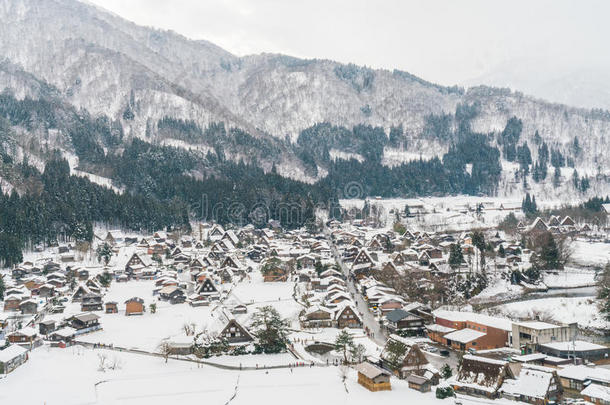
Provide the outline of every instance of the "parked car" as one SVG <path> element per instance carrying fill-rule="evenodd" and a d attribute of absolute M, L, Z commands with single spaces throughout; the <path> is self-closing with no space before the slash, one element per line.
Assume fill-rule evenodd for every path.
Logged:
<path fill-rule="evenodd" d="M 450 356 L 450 352 L 447 350 L 440 350 L 440 355 L 444 357 L 448 357 Z"/>

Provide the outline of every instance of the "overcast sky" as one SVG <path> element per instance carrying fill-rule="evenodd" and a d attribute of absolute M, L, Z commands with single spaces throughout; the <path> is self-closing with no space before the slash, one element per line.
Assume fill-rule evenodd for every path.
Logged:
<path fill-rule="evenodd" d="M 265 52 L 273 52 L 308 58 L 325 58 L 375 67 L 405 70 L 432 81 L 444 84 L 468 83 L 475 79 L 492 75 L 520 75 L 522 80 L 534 80 L 541 75 L 558 77 L 571 70 L 610 66 L 610 23 L 610 1 L 512 0 L 499 1 L 487 0 L 297 0 L 89 0 L 138 24 L 173 30 L 193 39 L 206 39 L 237 55 Z"/>

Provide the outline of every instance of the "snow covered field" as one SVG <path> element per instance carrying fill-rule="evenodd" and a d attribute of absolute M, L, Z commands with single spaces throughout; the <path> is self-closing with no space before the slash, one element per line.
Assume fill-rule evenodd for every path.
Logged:
<path fill-rule="evenodd" d="M 113 344 L 120 347 L 133 348 L 154 352 L 163 339 L 183 335 L 182 325 L 193 323 L 200 329 L 209 319 L 211 307 L 192 307 L 187 304 L 170 305 L 170 303 L 153 299 L 157 304 L 157 310 L 155 314 L 151 314 L 148 310 L 143 315 L 125 316 L 124 311 L 114 314 L 98 313 L 103 330 L 79 337 L 80 341 L 95 343 Z M 143 298 L 146 306 L 153 302 L 152 292 L 154 285 L 154 281 L 131 281 L 127 283 L 113 283 L 111 288 L 105 297 L 105 301 L 117 301 L 122 308 L 124 301 L 132 297 L 138 297 Z M 79 304 L 68 304 L 67 311 L 73 305 Z M 73 312 L 79 312 L 78 308 Z"/>
<path fill-rule="evenodd" d="M 550 288 L 573 288 L 591 286 L 597 285 L 595 279 L 596 273 L 590 270 L 575 268 L 566 268 L 565 271 L 560 271 L 552 273 L 543 273 L 543 281 L 546 286 Z"/>
<path fill-rule="evenodd" d="M 520 212 L 522 199 L 510 198 L 481 197 L 473 196 L 450 196 L 448 197 L 432 197 L 404 199 L 400 198 L 375 200 L 377 199 L 369 199 L 371 205 L 377 204 L 383 207 L 382 219 L 390 226 L 396 217 L 389 212 L 394 209 L 402 212 L 408 203 L 412 217 L 406 220 L 406 224 L 408 228 L 432 231 L 458 231 L 497 226 L 510 212 Z M 345 209 L 356 208 L 362 208 L 365 200 L 359 199 L 343 199 L 339 202 Z M 478 204 L 483 204 L 484 208 L 481 214 L 477 215 L 475 211 Z M 344 191 L 348 194 L 352 193 L 353 189 Z"/>
<path fill-rule="evenodd" d="M 594 243 L 580 240 L 577 240 L 572 243 L 573 254 L 571 260 L 579 264 L 590 266 L 604 266 L 605 264 L 610 262 L 610 243 L 604 243 L 598 242 Z"/>
<path fill-rule="evenodd" d="M 544 320 L 567 323 L 577 322 L 580 328 L 588 328 L 605 329 L 610 328 L 610 324 L 602 319 L 599 312 L 596 299 L 593 297 L 571 297 L 567 298 L 545 298 L 511 303 L 499 306 L 494 308 L 494 312 L 507 317 L 515 319 L 535 319 L 537 316 Z"/>
<path fill-rule="evenodd" d="M 408 388 L 406 382 L 392 378 L 392 391 L 372 393 L 357 384 L 357 376 L 354 370 L 349 370 L 345 386 L 341 380 L 340 367 L 324 367 L 246 371 L 229 371 L 191 363 L 172 360 L 165 364 L 163 359 L 133 354 L 87 349 L 52 349 L 40 348 L 32 353 L 28 362 L 0 382 L 0 403 L 15 405 L 45 404 L 50 405 L 102 404 L 140 405 L 195 404 L 226 404 L 233 397 L 231 404 L 338 404 L 369 404 L 373 403 L 398 404 L 408 403 L 422 405 L 448 403 L 435 398 L 433 393 L 422 394 Z M 100 353 L 106 353 L 111 360 L 116 356 L 121 363 L 121 370 L 98 371 Z"/>
<path fill-rule="evenodd" d="M 131 281 L 126 283 L 113 283 L 105 298 L 106 301 L 117 301 L 121 307 L 123 302 L 132 297 L 143 297 L 146 306 L 153 302 L 157 303 L 157 310 L 155 314 L 151 314 L 148 310 L 143 315 L 125 316 L 123 310 L 116 314 L 99 313 L 103 330 L 79 337 L 81 342 L 112 344 L 119 347 L 134 348 L 154 352 L 163 339 L 184 336 L 182 328 L 184 324 L 194 324 L 198 330 L 203 330 L 211 321 L 210 314 L 215 305 L 207 306 L 193 307 L 187 304 L 181 304 L 173 305 L 167 302 L 158 300 L 152 296 L 155 281 Z M 258 307 L 270 305 L 276 308 L 282 317 L 295 320 L 302 308 L 292 297 L 294 283 L 264 283 L 260 280 L 240 283 L 231 290 L 232 297 L 247 305 L 249 313 L 253 313 Z M 70 312 L 79 313 L 79 304 L 68 303 L 66 313 Z M 65 314 L 58 314 L 50 317 L 65 317 Z"/>

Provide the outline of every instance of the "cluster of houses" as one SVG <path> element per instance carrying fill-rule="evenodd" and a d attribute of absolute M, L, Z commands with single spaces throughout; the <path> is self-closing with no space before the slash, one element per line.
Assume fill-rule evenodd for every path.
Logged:
<path fill-rule="evenodd" d="M 465 263 L 459 266 L 450 266 L 448 262 L 451 246 L 460 245 L 464 257 L 478 253 L 470 234 L 465 233 L 452 235 L 429 232 L 405 232 L 401 234 L 391 231 L 380 232 L 365 226 L 349 227 L 331 221 L 331 237 L 342 263 L 382 327 L 391 336 L 379 359 L 358 369 L 359 382 L 372 391 L 389 389 L 389 376 L 393 374 L 406 379 L 412 388 L 425 391 L 438 382 L 438 371 L 429 365 L 421 349 L 410 337 L 424 336 L 437 343 L 455 351 L 466 353 L 458 374 L 452 378 L 451 385 L 455 391 L 492 398 L 505 398 L 531 403 L 553 403 L 561 398 L 566 387 L 559 379 L 563 369 L 574 363 L 609 363 L 610 349 L 602 345 L 576 340 L 577 324 L 556 324 L 534 320 L 518 322 L 477 313 L 443 310 L 432 310 L 429 306 L 402 296 L 382 281 L 381 273 L 407 276 L 418 282 L 419 287 L 433 286 L 433 282 L 476 270 Z M 529 252 L 516 241 L 504 240 L 498 232 L 486 240 L 496 252 L 495 259 L 486 264 L 496 270 L 520 270 L 529 260 L 525 257 Z M 529 226 L 518 225 L 521 232 L 550 231 L 556 233 L 572 234 L 589 231 L 588 225 L 577 226 L 570 217 L 559 218 L 553 217 L 547 222 L 537 219 Z M 479 351 L 510 348 L 521 354 L 508 360 L 498 360 L 476 355 Z M 394 352 L 388 355 L 388 345 L 396 346 L 398 341 L 405 349 L 397 360 Z M 589 390 L 597 394 L 607 388 L 598 381 L 598 386 Z"/>
<path fill-rule="evenodd" d="M 529 358 L 518 358 L 512 362 L 473 355 L 465 355 L 457 374 L 448 381 L 455 392 L 492 399 L 503 398 L 534 404 L 540 404 L 559 403 L 566 394 L 579 395 L 587 402 L 595 404 L 607 404 L 610 400 L 610 370 L 603 368 L 584 365 L 568 365 L 561 367 L 552 367 L 540 365 L 540 359 L 533 356 Z"/>
<path fill-rule="evenodd" d="M 11 277 L 5 276 L 6 291 L 0 318 L 0 342 L 5 336 L 8 343 L 20 345 L 28 349 L 38 346 L 44 340 L 56 345 L 66 345 L 81 335 L 102 329 L 100 314 L 139 315 L 152 310 L 157 301 L 195 306 L 213 306 L 211 313 L 213 321 L 200 336 L 200 340 L 222 339 L 231 345 L 247 344 L 255 340 L 247 327 L 248 321 L 247 306 L 229 293 L 232 285 L 251 277 L 253 268 L 261 269 L 264 282 L 296 281 L 307 277 L 320 293 L 321 284 L 328 288 L 328 292 L 336 292 L 336 284 L 328 274 L 316 275 L 315 263 L 331 258 L 329 246 L 323 237 L 312 235 L 304 231 L 279 232 L 277 228 L 257 229 L 250 225 L 236 230 L 226 230 L 220 225 L 202 224 L 192 236 L 179 236 L 160 231 L 146 238 L 129 237 L 120 231 L 110 231 L 103 237 L 98 237 L 98 244 L 111 252 L 105 266 L 84 267 L 81 263 L 46 258 L 23 263 L 12 270 Z M 122 302 L 106 298 L 108 282 L 127 283 L 137 280 L 152 280 L 154 284 L 151 294 L 153 299 L 134 296 Z M 332 307 L 332 324 L 353 327 L 362 326 L 356 310 L 338 296 L 323 304 Z M 176 353 L 193 351 L 193 336 L 168 342 Z M 62 316 L 68 302 L 73 313 L 75 307 L 80 308 L 80 313 Z"/>
<path fill-rule="evenodd" d="M 28 360 L 28 351 L 46 341 L 53 345 L 65 346 L 81 335 L 102 329 L 100 314 L 135 316 L 152 310 L 156 302 L 163 301 L 173 305 L 210 306 L 210 319 L 203 331 L 185 330 L 182 336 L 174 336 L 166 341 L 173 354 L 191 355 L 199 348 L 221 340 L 233 350 L 256 341 L 249 327 L 249 309 L 232 292 L 232 286 L 260 274 L 264 282 L 298 282 L 295 299 L 304 306 L 297 320 L 302 328 L 367 328 L 356 303 L 362 298 L 388 338 L 379 356 L 357 366 L 359 383 L 372 391 L 389 390 L 391 375 L 406 379 L 411 388 L 425 392 L 440 383 L 440 373 L 427 359 L 428 344 L 420 344 L 422 336 L 450 350 L 464 353 L 460 367 L 448 383 L 455 391 L 490 398 L 506 398 L 535 404 L 557 402 L 568 391 L 581 392 L 583 397 L 602 403 L 608 400 L 610 379 L 596 368 L 571 364 L 609 362 L 610 350 L 603 346 L 576 340 L 576 325 L 530 321 L 516 322 L 493 316 L 431 308 L 439 303 L 423 297 L 413 300 L 387 284 L 388 276 L 407 277 L 420 289 L 432 291 L 436 284 L 480 270 L 476 258 L 478 251 L 469 233 L 452 234 L 439 232 L 376 230 L 362 224 L 349 226 L 330 220 L 327 234 L 311 234 L 305 230 L 281 231 L 276 228 L 256 229 L 251 226 L 226 230 L 220 225 L 202 224 L 189 236 L 168 234 L 160 231 L 146 238 L 129 237 L 118 231 L 109 231 L 98 243 L 107 245 L 112 253 L 106 266 L 85 267 L 69 260 L 66 251 L 56 258 L 22 263 L 5 276 L 4 312 L 0 312 L 0 372 L 8 373 Z M 506 240 L 494 232 L 486 241 L 498 255 L 485 265 L 497 271 L 521 270 L 528 252 L 515 241 Z M 118 303 L 108 298 L 107 285 L 111 281 L 118 283 L 152 280 L 152 299 L 135 296 Z M 518 225 L 521 232 L 548 230 L 564 234 L 587 231 L 569 218 L 552 217 L 547 221 L 538 218 L 529 226 Z M 509 359 L 485 358 L 480 350 L 515 348 L 520 354 Z M 459 245 L 465 259 L 462 264 L 449 263 L 450 251 Z M 62 317 L 68 302 L 81 312 Z"/>
<path fill-rule="evenodd" d="M 358 282 L 372 277 L 379 279 L 377 274 L 385 273 L 386 277 L 393 275 L 406 276 L 414 280 L 418 288 L 432 290 L 435 284 L 451 277 L 460 277 L 485 270 L 497 272 L 502 271 L 522 270 L 525 261 L 523 255 L 527 253 L 521 247 L 518 241 L 504 240 L 498 232 L 486 240 L 497 253 L 492 261 L 488 261 L 484 268 L 478 265 L 475 259 L 479 249 L 473 244 L 471 233 L 464 232 L 455 234 L 414 231 L 407 230 L 402 235 L 392 230 L 378 231 L 366 227 L 345 229 L 335 224 L 331 232 L 332 240 L 340 253 L 342 262 L 349 268 L 350 273 Z M 453 245 L 459 245 L 464 259 L 462 263 L 448 263 Z"/>

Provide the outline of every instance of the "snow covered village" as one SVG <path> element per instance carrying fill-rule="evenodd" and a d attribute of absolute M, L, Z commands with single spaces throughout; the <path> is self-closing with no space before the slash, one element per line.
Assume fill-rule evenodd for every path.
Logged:
<path fill-rule="evenodd" d="M 22 263 L 2 273 L 4 296 L 1 315 L 0 394 L 3 403 L 163 403 L 171 396 L 191 404 L 199 397 L 218 403 L 342 401 L 435 404 L 453 400 L 464 404 L 491 403 L 607 403 L 610 391 L 609 324 L 598 308 L 597 292 L 610 251 L 607 223 L 578 223 L 570 217 L 525 218 L 520 204 L 508 200 L 442 199 L 343 201 L 343 220 L 322 218 L 315 227 L 288 231 L 272 220 L 267 227 L 226 227 L 209 223 L 193 223 L 191 233 L 157 231 L 151 235 L 138 235 L 116 230 L 96 231 L 95 243 L 85 248 L 64 243 L 28 253 Z M 532 243 L 543 234 L 566 241 L 563 250 L 572 250 L 558 269 L 532 271 L 542 251 Z M 261 388 L 273 386 L 273 399 Z M 516 224 L 506 225 L 506 218 L 517 218 Z"/>
<path fill-rule="evenodd" d="M 610 2 L 595 0 L 177 0 L 0 0 L 0 405 L 610 405 L 610 54 L 608 50 Z"/>

